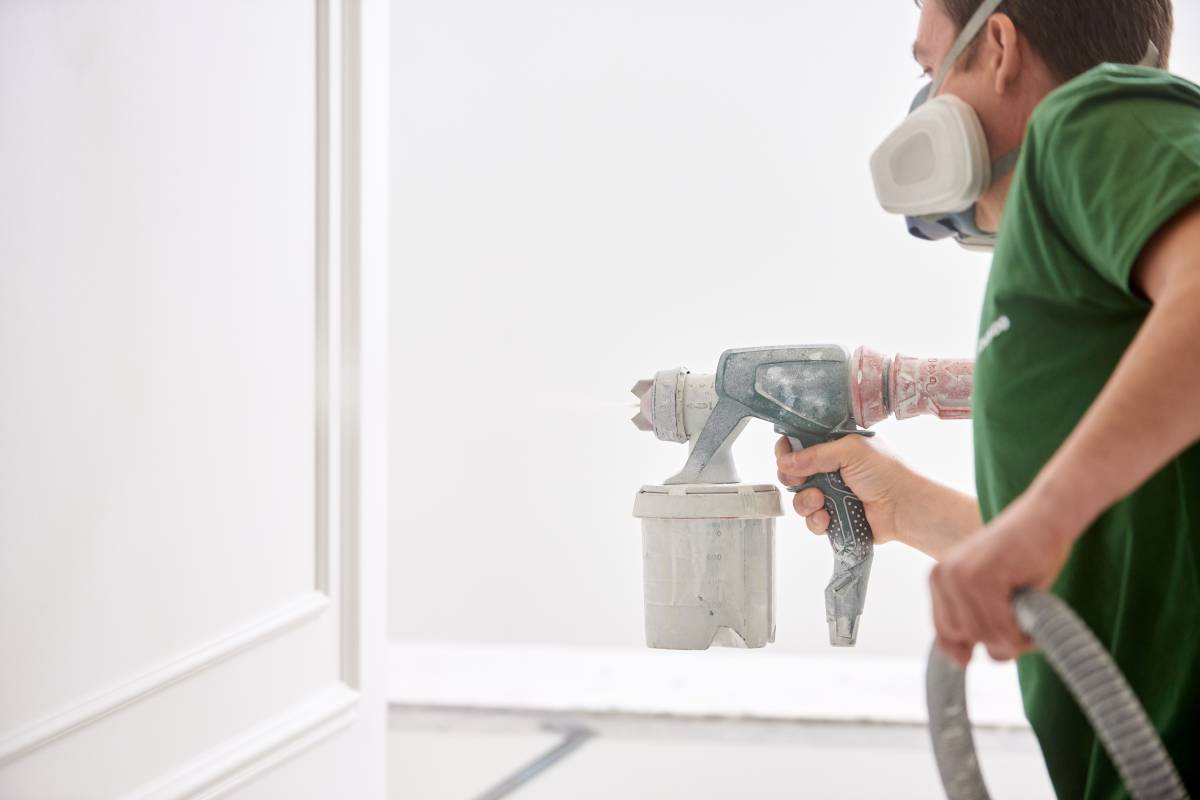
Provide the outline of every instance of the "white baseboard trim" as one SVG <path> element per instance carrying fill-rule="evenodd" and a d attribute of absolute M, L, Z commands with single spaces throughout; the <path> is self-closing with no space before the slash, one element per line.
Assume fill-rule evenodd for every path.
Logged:
<path fill-rule="evenodd" d="M 715 650 L 700 652 L 613 650 L 527 646 L 392 642 L 389 648 L 388 701 L 394 707 L 560 712 L 795 721 L 925 725 L 924 660 L 851 655 L 805 656 L 757 651 Z M 968 702 L 972 721 L 979 727 L 1027 729 L 1014 667 L 977 657 L 968 674 Z"/>
<path fill-rule="evenodd" d="M 203 755 L 128 795 L 125 800 L 207 800 L 218 797 L 300 753 L 350 725 L 355 718 L 359 694 L 344 684 L 338 683 L 236 737 L 220 747 Z"/>

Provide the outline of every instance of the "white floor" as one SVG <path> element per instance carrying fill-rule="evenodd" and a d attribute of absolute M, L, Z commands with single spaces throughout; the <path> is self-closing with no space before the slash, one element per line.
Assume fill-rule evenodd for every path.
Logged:
<path fill-rule="evenodd" d="M 392 705 L 406 707 L 505 709 L 535 713 L 547 710 L 562 712 L 705 718 L 748 718 L 777 721 L 861 722 L 922 725 L 927 717 L 925 690 L 926 659 L 867 657 L 847 651 L 807 656 L 760 650 L 714 648 L 708 651 L 614 650 L 567 647 L 392 642 L 389 648 L 388 698 Z M 971 720 L 980 727 L 1027 728 L 1014 664 L 998 665 L 981 656 L 974 660 L 966 685 Z"/>
<path fill-rule="evenodd" d="M 920 726 L 761 722 L 604 716 L 547 718 L 529 714 L 428 711 L 395 707 L 390 714 L 389 755 L 390 798 L 394 800 L 471 800 L 562 740 L 562 735 L 541 729 L 542 724 L 571 724 L 591 729 L 597 734 L 580 748 L 508 796 L 518 800 L 651 800 L 725 800 L 742 797 L 763 800 L 806 798 L 870 799 L 941 798 L 942 794 L 925 732 Z M 1029 731 L 988 730 L 976 732 L 984 771 L 995 797 L 1029 800 L 1054 797 L 1035 743 Z"/>

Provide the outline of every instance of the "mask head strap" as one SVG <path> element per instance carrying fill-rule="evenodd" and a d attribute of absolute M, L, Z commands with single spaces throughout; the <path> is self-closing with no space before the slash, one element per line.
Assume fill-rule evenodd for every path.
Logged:
<path fill-rule="evenodd" d="M 1161 54 L 1159 50 L 1152 40 L 1148 44 L 1148 48 L 1138 66 L 1157 68 L 1161 65 Z"/>
<path fill-rule="evenodd" d="M 994 184 L 1014 170 L 1018 162 L 1021 152 L 1021 146 L 1019 145 L 995 161 L 991 167 L 991 183 Z"/>
<path fill-rule="evenodd" d="M 951 70 L 982 29 L 984 25 L 1004 0 L 983 0 L 979 7 L 963 28 L 955 42 L 944 60 L 931 85 L 928 97 L 935 97 Z"/>

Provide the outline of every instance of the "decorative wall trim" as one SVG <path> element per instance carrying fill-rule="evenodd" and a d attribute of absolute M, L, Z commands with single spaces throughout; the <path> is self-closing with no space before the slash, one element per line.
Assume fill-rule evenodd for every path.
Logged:
<path fill-rule="evenodd" d="M 161 662 L 13 730 L 0 733 L 0 767 L 292 629 L 315 621 L 329 608 L 337 617 L 333 644 L 338 648 L 339 682 L 144 786 L 131 796 L 138 798 L 216 797 L 351 725 L 357 715 L 362 677 L 360 469 L 362 309 L 361 305 L 362 235 L 361 181 L 363 100 L 360 93 L 362 52 L 360 0 L 314 0 L 316 69 L 314 73 L 316 145 L 314 304 L 314 554 L 313 589 L 269 612 L 184 653 Z"/>
<path fill-rule="evenodd" d="M 331 145 L 330 95 L 332 80 L 330 68 L 330 10 L 328 0 L 316 0 L 315 62 L 315 140 L 316 154 L 314 203 L 315 207 L 314 344 L 315 437 L 314 448 L 314 514 L 315 526 L 314 583 L 316 590 L 328 594 L 331 588 L 330 536 L 331 518 L 331 471 L 335 466 L 331 461 L 331 402 L 332 374 L 331 307 L 332 303 L 330 249 L 332 225 L 330 157 Z"/>
<path fill-rule="evenodd" d="M 127 795 L 126 800 L 205 800 L 218 797 L 333 735 L 355 721 L 359 694 L 343 684 L 338 683 L 293 706 L 284 712 L 257 725 L 225 744 L 200 756 L 165 776 Z"/>
<path fill-rule="evenodd" d="M 339 402 L 340 470 L 338 474 L 340 571 L 339 580 L 339 625 L 340 673 L 342 681 L 356 689 L 361 688 L 361 550 L 360 511 L 362 486 L 360 473 L 362 408 L 361 382 L 362 330 L 361 274 L 363 217 L 361 206 L 362 77 L 361 10 L 359 0 L 341 0 L 340 62 L 340 123 L 340 309 Z"/>
<path fill-rule="evenodd" d="M 329 597 L 318 592 L 307 592 L 282 606 L 248 623 L 178 656 L 157 664 L 130 678 L 103 689 L 61 709 L 20 727 L 0 738 L 0 766 L 156 693 L 249 648 L 255 647 L 291 629 L 315 619 L 330 605 Z"/>

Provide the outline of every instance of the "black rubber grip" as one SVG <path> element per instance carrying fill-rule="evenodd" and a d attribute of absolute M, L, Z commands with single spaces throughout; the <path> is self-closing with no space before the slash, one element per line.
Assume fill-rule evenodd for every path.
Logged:
<path fill-rule="evenodd" d="M 863 503 L 846 485 L 839 472 L 816 474 L 793 492 L 813 487 L 821 489 L 825 498 L 824 508 L 831 518 L 827 533 L 831 545 L 836 555 L 850 562 L 860 561 L 873 552 L 873 533 L 867 520 Z"/>
<path fill-rule="evenodd" d="M 831 578 L 825 589 L 826 618 L 829 625 L 830 644 L 839 647 L 855 646 L 859 622 L 863 612 L 873 558 L 874 536 L 866 517 L 864 504 L 845 483 L 839 471 L 814 475 L 803 484 L 789 489 L 795 493 L 811 487 L 820 489 L 824 496 L 824 507 L 830 518 L 827 536 L 834 554 L 834 566 Z M 801 438 L 789 435 L 793 451 L 801 449 L 806 445 Z"/>
<path fill-rule="evenodd" d="M 833 574 L 825 590 L 826 615 L 831 645 L 843 647 L 856 645 L 859 620 L 865 607 L 867 589 L 873 557 L 873 533 L 865 515 L 863 503 L 845 484 L 839 473 L 825 473 L 813 477 L 800 488 L 816 487 L 823 491 L 825 498 L 825 508 L 831 517 L 827 535 L 834 554 Z"/>

